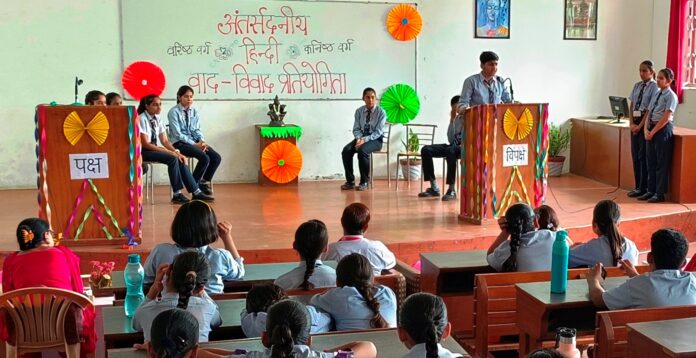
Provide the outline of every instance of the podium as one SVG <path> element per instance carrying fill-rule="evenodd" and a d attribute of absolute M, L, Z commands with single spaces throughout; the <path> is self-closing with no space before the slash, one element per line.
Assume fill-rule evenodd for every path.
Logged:
<path fill-rule="evenodd" d="M 137 114 L 133 106 L 55 106 L 39 105 L 36 109 L 36 149 L 37 161 L 39 217 L 48 221 L 56 235 L 62 235 L 61 243 L 69 246 L 80 245 L 121 245 L 140 238 L 142 217 L 142 174 L 139 132 Z"/>
<path fill-rule="evenodd" d="M 526 202 L 534 208 L 544 203 L 547 186 L 548 114 L 548 104 L 500 104 L 496 105 L 481 105 L 469 108 L 465 111 L 461 147 L 460 218 L 478 224 L 487 219 L 495 219 L 504 214 L 508 207 L 517 202 Z"/>
<path fill-rule="evenodd" d="M 276 127 L 260 124 L 254 126 L 259 136 L 259 162 L 258 183 L 262 186 L 298 186 L 298 178 L 299 172 L 302 166 L 302 156 L 297 146 L 297 142 L 302 134 L 302 127 L 290 124 L 280 127 Z M 264 170 L 264 158 L 278 164 L 265 173 Z"/>

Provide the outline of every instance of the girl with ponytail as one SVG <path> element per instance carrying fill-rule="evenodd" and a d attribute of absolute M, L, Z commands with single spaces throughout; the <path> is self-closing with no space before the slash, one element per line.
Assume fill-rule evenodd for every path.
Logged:
<path fill-rule="evenodd" d="M 199 337 L 199 323 L 195 316 L 185 310 L 174 308 L 162 312 L 156 316 L 152 322 L 151 333 L 151 341 L 147 348 L 148 354 L 150 358 L 187 358 L 197 356 Z"/>
<path fill-rule="evenodd" d="M 411 351 L 403 358 L 442 358 L 461 357 L 463 356 L 451 352 L 439 344 L 442 339 L 446 339 L 450 335 L 451 329 L 451 325 L 448 321 L 447 316 L 447 310 L 442 298 L 428 293 L 417 293 L 409 296 L 404 302 L 400 310 L 399 319 L 398 335 L 400 340 Z"/>
<path fill-rule="evenodd" d="M 309 303 L 320 312 L 325 312 L 333 318 L 337 330 L 361 330 L 373 328 L 396 327 L 396 310 L 397 302 L 394 292 L 388 287 L 381 285 L 374 285 L 372 266 L 366 257 L 357 253 L 353 253 L 342 258 L 338 264 L 336 271 L 337 276 L 336 283 L 338 287 L 313 297 Z"/>
<path fill-rule="evenodd" d="M 298 253 L 301 259 L 300 266 L 277 278 L 273 283 L 287 290 L 300 288 L 304 290 L 310 290 L 315 288 L 330 287 L 335 287 L 336 279 L 336 271 L 331 267 L 323 264 L 319 258 L 322 254 L 327 252 L 328 238 L 328 232 L 326 226 L 322 221 L 316 220 L 310 220 L 300 225 L 295 234 L 295 240 L 293 243 L 293 247 Z"/>
<path fill-rule="evenodd" d="M 499 219 L 501 232 L 487 251 L 487 261 L 491 267 L 500 272 L 533 271 L 548 271 L 551 267 L 551 254 L 553 242 L 555 238 L 555 232 L 548 230 L 536 230 L 538 225 L 535 219 L 535 214 L 533 209 L 525 203 L 518 203 L 509 207 L 504 216 Z"/>
<path fill-rule="evenodd" d="M 605 266 L 614 267 L 619 266 L 620 261 L 625 260 L 630 261 L 633 265 L 637 265 L 639 253 L 634 242 L 624 237 L 620 231 L 618 226 L 620 218 L 620 208 L 618 204 L 611 200 L 602 200 L 596 204 L 593 213 L 592 227 L 594 232 L 598 237 L 583 244 L 576 245 L 570 249 L 569 263 L 569 267 L 593 266 L 598 263 L 602 263 Z"/>
<path fill-rule="evenodd" d="M 222 323 L 217 304 L 208 296 L 204 289 L 210 275 L 210 268 L 206 256 L 198 251 L 193 250 L 184 252 L 175 257 L 174 262 L 170 265 L 161 265 L 143 303 L 137 310 L 133 318 L 133 328 L 144 333 L 145 342 L 150 341 L 150 334 L 153 318 L 162 312 L 174 308 L 178 308 L 189 311 L 199 320 L 199 342 L 207 342 L 210 331 Z"/>

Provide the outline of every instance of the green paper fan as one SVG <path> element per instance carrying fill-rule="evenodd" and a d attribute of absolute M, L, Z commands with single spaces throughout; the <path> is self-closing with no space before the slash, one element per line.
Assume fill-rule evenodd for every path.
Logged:
<path fill-rule="evenodd" d="M 390 87 L 383 93 L 380 102 L 380 106 L 387 112 L 387 122 L 394 123 L 406 124 L 416 117 L 420 108 L 420 102 L 416 91 L 408 85 L 404 84 L 397 84 Z"/>

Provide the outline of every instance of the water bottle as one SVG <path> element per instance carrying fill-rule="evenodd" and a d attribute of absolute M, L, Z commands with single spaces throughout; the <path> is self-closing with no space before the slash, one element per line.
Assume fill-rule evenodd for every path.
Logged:
<path fill-rule="evenodd" d="M 144 274 L 144 270 L 140 263 L 140 256 L 136 254 L 130 254 L 128 257 L 128 263 L 124 271 L 124 279 L 126 287 L 126 295 L 124 305 L 125 313 L 127 317 L 132 317 L 137 309 L 144 300 L 143 286 Z"/>
<path fill-rule="evenodd" d="M 567 240 L 568 235 L 566 231 L 558 231 L 552 248 L 551 286 L 551 293 L 566 293 L 568 271 L 569 247 Z"/>
<path fill-rule="evenodd" d="M 581 358 L 581 353 L 576 347 L 576 330 L 572 328 L 560 327 L 557 329 L 556 342 L 556 347 L 558 352 L 562 354 L 564 358 Z"/>

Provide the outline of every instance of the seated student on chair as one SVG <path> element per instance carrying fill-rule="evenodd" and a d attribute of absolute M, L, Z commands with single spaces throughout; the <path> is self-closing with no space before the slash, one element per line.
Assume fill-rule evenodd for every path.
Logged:
<path fill-rule="evenodd" d="M 482 71 L 467 78 L 464 82 L 458 105 L 458 112 L 463 115 L 467 108 L 483 104 L 490 104 L 511 103 L 511 98 L 510 94 L 503 84 L 503 80 L 500 76 L 496 76 L 499 58 L 498 55 L 491 51 L 483 51 L 479 58 Z"/>
<path fill-rule="evenodd" d="M 174 148 L 169 141 L 166 128 L 158 116 L 161 111 L 161 101 L 159 97 L 155 95 L 147 95 L 141 99 L 138 109 L 138 113 L 140 117 L 140 128 L 142 148 L 141 152 L 143 161 L 156 162 L 168 165 L 168 172 L 173 194 L 171 202 L 175 204 L 182 204 L 190 201 L 182 192 L 184 185 L 188 191 L 193 194 L 193 199 L 208 201 L 214 200 L 214 198 L 202 192 L 193 178 L 186 164 L 186 157 L 181 154 L 179 150 Z M 158 146 L 158 140 L 162 143 L 162 147 Z"/>
<path fill-rule="evenodd" d="M 434 144 L 424 146 L 421 150 L 423 175 L 425 180 L 430 181 L 430 187 L 425 191 L 418 194 L 419 197 L 436 197 L 440 196 L 440 190 L 438 187 L 434 171 L 433 158 L 445 158 L 447 165 L 447 178 L 446 182 L 448 186 L 446 194 L 442 196 L 442 201 L 448 201 L 456 199 L 455 181 L 457 160 L 461 155 L 461 136 L 463 121 L 463 116 L 457 114 L 458 104 L 460 97 L 458 94 L 452 98 L 450 102 L 451 109 L 450 114 L 450 121 L 448 127 L 447 133 L 449 144 Z"/>
<path fill-rule="evenodd" d="M 650 244 L 652 249 L 647 258 L 651 271 L 640 275 L 629 260 L 623 260 L 621 264 L 629 279 L 618 287 L 606 291 L 602 286 L 603 280 L 601 274 L 603 266 L 600 262 L 590 270 L 587 276 L 590 297 L 594 305 L 601 308 L 605 307 L 611 310 L 638 308 L 645 308 L 696 304 L 696 277 L 693 273 L 685 272 L 680 269 L 685 265 L 688 248 L 688 242 L 681 232 L 671 229 L 661 229 L 652 234 Z"/>
<path fill-rule="evenodd" d="M 85 105 L 92 106 L 106 106 L 106 97 L 103 92 L 102 92 L 98 90 L 92 90 L 87 93 L 85 97 Z"/>
<path fill-rule="evenodd" d="M 105 95 L 106 102 L 106 106 L 121 106 L 122 104 L 122 98 L 119 93 L 111 92 Z"/>
<path fill-rule="evenodd" d="M 354 139 L 343 148 L 342 153 L 343 166 L 345 171 L 346 181 L 341 187 L 342 190 L 354 190 L 362 191 L 368 188 L 370 180 L 370 153 L 381 150 L 383 143 L 384 129 L 386 121 L 386 111 L 377 105 L 377 99 L 375 90 L 368 87 L 363 90 L 363 100 L 365 105 L 358 108 L 355 112 L 353 130 Z M 356 187 L 353 166 L 353 157 L 357 152 L 360 176 L 360 184 Z"/>

